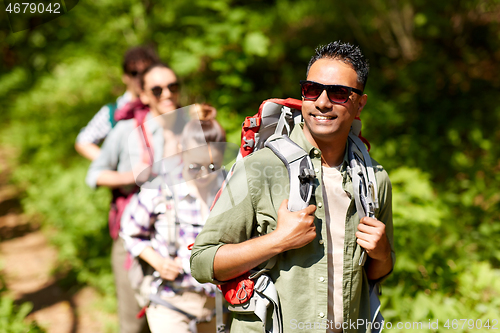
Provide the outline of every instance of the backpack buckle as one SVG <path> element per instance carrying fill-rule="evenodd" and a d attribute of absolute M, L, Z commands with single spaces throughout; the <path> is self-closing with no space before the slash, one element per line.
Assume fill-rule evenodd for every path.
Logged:
<path fill-rule="evenodd" d="M 244 143 L 243 148 L 249 147 L 247 148 L 253 148 L 255 144 L 255 141 L 252 139 L 248 139 L 245 137 L 243 137 L 244 142 L 245 140 L 245 145 Z"/>
<path fill-rule="evenodd" d="M 313 180 L 315 177 L 315 171 L 311 169 L 305 168 L 303 170 L 302 168 L 300 175 L 298 176 L 302 183 L 303 182 L 307 180 Z"/>
<path fill-rule="evenodd" d="M 252 128 L 260 126 L 260 119 L 252 117 L 247 117 L 244 122 L 243 125 L 244 128 Z"/>

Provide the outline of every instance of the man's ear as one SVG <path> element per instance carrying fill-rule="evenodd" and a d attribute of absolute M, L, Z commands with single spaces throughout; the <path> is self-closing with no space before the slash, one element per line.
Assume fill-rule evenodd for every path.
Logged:
<path fill-rule="evenodd" d="M 363 94 L 360 98 L 358 102 L 358 108 L 356 116 L 359 117 L 363 109 L 367 102 L 368 96 L 365 94 Z"/>
<path fill-rule="evenodd" d="M 143 91 L 142 90 L 139 96 L 139 97 L 141 101 L 144 105 L 149 105 L 150 99 L 148 95 Z"/>

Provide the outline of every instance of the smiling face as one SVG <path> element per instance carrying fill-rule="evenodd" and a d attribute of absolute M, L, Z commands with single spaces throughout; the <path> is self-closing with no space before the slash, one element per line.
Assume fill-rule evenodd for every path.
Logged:
<path fill-rule="evenodd" d="M 310 100 L 303 100 L 302 107 L 302 114 L 305 122 L 304 131 L 305 136 L 314 146 L 331 144 L 337 141 L 344 142 L 347 138 L 352 123 L 355 117 L 359 116 L 367 100 L 367 94 L 360 96 L 352 92 L 347 102 L 343 104 L 336 104 L 331 102 L 328 97 L 326 91 L 323 91 L 319 97 L 314 101 Z M 327 58 L 323 58 L 318 60 L 310 67 L 307 80 L 312 81 L 326 85 L 341 85 L 356 88 L 362 90 L 363 88 L 357 81 L 357 74 L 351 65 L 338 60 Z"/>
<path fill-rule="evenodd" d="M 173 92 L 167 87 L 171 84 L 177 82 L 177 78 L 175 74 L 171 69 L 163 67 L 155 67 L 145 74 L 144 79 L 144 90 L 140 96 L 141 100 L 144 104 L 149 105 L 152 115 L 156 116 L 165 114 L 178 109 L 179 91 Z M 156 87 L 161 87 L 162 89 L 161 95 L 158 97 L 153 94 L 152 88 Z"/>

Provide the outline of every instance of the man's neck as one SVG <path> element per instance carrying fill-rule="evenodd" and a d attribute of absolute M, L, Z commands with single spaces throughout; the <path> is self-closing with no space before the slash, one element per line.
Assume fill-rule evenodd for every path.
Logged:
<path fill-rule="evenodd" d="M 343 161 L 345 153 L 345 139 L 343 143 L 337 141 L 334 143 L 330 143 L 327 145 L 320 145 L 317 147 L 321 150 L 322 156 L 322 165 L 329 167 L 335 167 L 341 165 Z"/>
<path fill-rule="evenodd" d="M 305 137 L 312 145 L 320 150 L 322 154 L 322 165 L 329 167 L 334 167 L 340 165 L 343 161 L 345 153 L 345 149 L 347 140 L 347 136 L 340 136 L 328 139 L 327 141 L 320 138 L 316 138 L 311 135 L 311 133 L 306 130 L 304 130 Z"/>

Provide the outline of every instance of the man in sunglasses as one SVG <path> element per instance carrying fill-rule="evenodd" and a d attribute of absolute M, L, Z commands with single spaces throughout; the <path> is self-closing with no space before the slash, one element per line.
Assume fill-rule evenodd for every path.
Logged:
<path fill-rule="evenodd" d="M 116 123 L 115 118 L 115 111 L 123 108 L 126 104 L 137 100 L 141 91 L 140 86 L 139 79 L 141 72 L 150 65 L 159 61 L 158 57 L 154 51 L 146 47 L 135 47 L 128 50 L 125 54 L 123 64 L 123 73 L 122 80 L 126 87 L 125 93 L 117 98 L 116 102 L 105 105 L 98 111 L 87 125 L 80 132 L 76 139 L 75 148 L 78 153 L 84 157 L 92 161 L 100 154 L 100 148 L 98 145 L 104 140 Z"/>
<path fill-rule="evenodd" d="M 388 175 L 379 164 L 373 161 L 378 187 L 379 208 L 375 212 L 375 218 L 365 217 L 360 220 L 356 211 L 352 179 L 347 171 L 348 159 L 348 135 L 354 119 L 359 116 L 367 101 L 367 95 L 363 93 L 368 73 L 368 64 L 358 47 L 346 43 L 334 42 L 317 49 L 308 66 L 307 79 L 301 82 L 303 102 L 302 111 L 304 122 L 293 129 L 290 138 L 310 154 L 316 174 L 316 187 L 309 207 L 292 213 L 286 208 L 290 189 L 287 169 L 270 149 L 259 150 L 236 164 L 233 175 L 213 208 L 204 228 L 197 238 L 192 252 L 191 263 L 192 275 L 201 282 L 224 283 L 241 275 L 256 267 L 262 269 L 271 258 L 277 259 L 269 274 L 275 284 L 282 312 L 283 332 L 370 332 L 367 324 L 371 322 L 368 281 L 381 282 L 392 270 L 394 263 L 391 187 Z M 253 314 L 234 314 L 231 332 L 262 332 L 262 322 Z M 363 267 L 359 264 L 363 247 L 369 258 Z"/>

